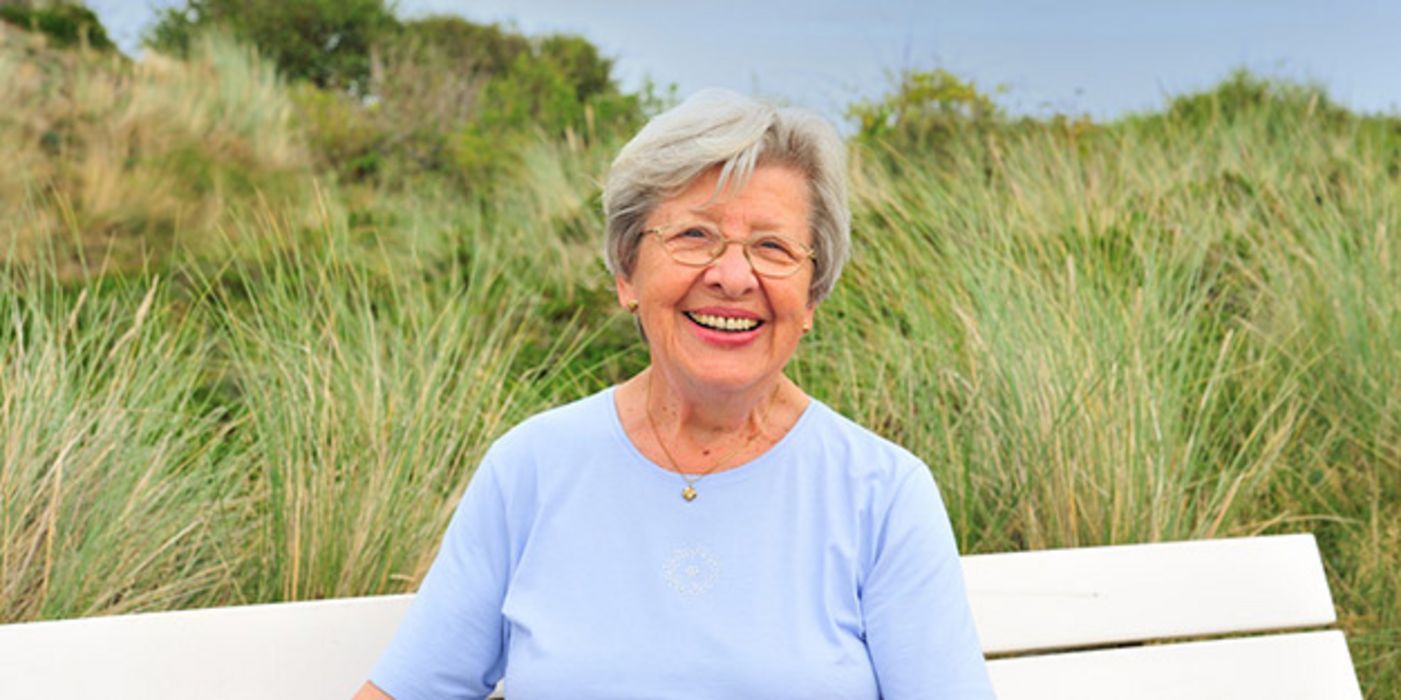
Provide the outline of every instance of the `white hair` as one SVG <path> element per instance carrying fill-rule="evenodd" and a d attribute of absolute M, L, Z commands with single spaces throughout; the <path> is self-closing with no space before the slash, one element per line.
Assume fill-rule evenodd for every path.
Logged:
<path fill-rule="evenodd" d="M 715 167 L 720 169 L 715 195 L 744 188 L 758 165 L 777 164 L 793 167 L 803 174 L 810 188 L 810 226 L 816 260 L 808 298 L 813 305 L 828 296 L 850 254 L 850 214 L 847 189 L 845 145 L 833 126 L 818 114 L 799 108 L 782 108 L 726 90 L 708 89 L 696 93 L 682 103 L 652 119 L 621 151 L 611 166 L 603 196 L 606 225 L 605 259 L 610 272 L 631 278 L 646 219 L 657 206 Z"/>

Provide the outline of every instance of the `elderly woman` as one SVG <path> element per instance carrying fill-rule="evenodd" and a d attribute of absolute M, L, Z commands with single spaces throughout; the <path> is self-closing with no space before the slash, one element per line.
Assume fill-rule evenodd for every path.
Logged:
<path fill-rule="evenodd" d="M 806 395 L 783 371 L 849 256 L 849 224 L 843 143 L 828 122 L 804 110 L 780 109 L 732 93 L 706 90 L 651 121 L 622 151 L 611 168 L 604 199 L 607 221 L 606 254 L 621 305 L 634 314 L 649 347 L 651 366 L 620 386 L 531 418 L 494 443 L 474 476 L 405 621 L 360 695 L 399 698 L 485 697 L 504 675 L 507 694 L 515 698 L 991 698 L 991 691 L 964 590 L 954 537 L 930 471 L 921 461 Z"/>

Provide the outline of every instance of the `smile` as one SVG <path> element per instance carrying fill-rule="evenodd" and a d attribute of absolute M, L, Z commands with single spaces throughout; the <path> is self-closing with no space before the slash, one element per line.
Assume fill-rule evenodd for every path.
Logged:
<path fill-rule="evenodd" d="M 750 318 L 722 316 L 689 312 L 682 312 L 691 320 L 702 327 L 723 332 L 738 333 L 753 330 L 760 326 L 763 322 L 757 319 Z"/>

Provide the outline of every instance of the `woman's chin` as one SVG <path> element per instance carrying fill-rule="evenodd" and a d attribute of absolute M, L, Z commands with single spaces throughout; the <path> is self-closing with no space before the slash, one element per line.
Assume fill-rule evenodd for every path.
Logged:
<path fill-rule="evenodd" d="M 699 361 L 682 363 L 679 367 L 679 376 L 683 382 L 703 391 L 721 393 L 740 393 L 758 386 L 767 385 L 769 381 L 782 374 L 782 366 L 769 372 L 767 365 L 756 362 L 744 362 L 735 357 L 728 362 L 721 358 L 692 358 Z"/>
<path fill-rule="evenodd" d="M 786 344 L 772 334 L 776 326 L 767 323 L 749 331 L 731 332 L 706 328 L 689 322 L 689 326 L 676 338 L 682 342 L 665 344 L 667 351 L 653 354 L 653 361 L 659 365 L 663 374 L 673 376 L 694 387 L 723 392 L 740 392 L 762 385 L 768 385 L 772 379 L 779 377 L 797 346 L 796 337 Z"/>

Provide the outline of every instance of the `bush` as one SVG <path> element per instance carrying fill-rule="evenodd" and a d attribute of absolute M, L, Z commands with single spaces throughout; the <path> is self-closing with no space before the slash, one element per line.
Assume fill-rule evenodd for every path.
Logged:
<path fill-rule="evenodd" d="M 92 11 L 79 4 L 58 3 L 41 7 L 32 7 L 22 4 L 0 4 L 0 20 L 24 29 L 44 34 L 58 47 L 69 47 L 84 44 L 93 49 L 108 51 L 115 48 L 99 19 Z"/>
<path fill-rule="evenodd" d="M 519 55 L 530 52 L 530 42 L 525 36 L 506 30 L 496 24 L 477 24 L 455 16 L 442 15 L 404 22 L 395 39 L 400 51 L 434 53 L 434 58 L 463 70 L 491 75 L 503 74 Z"/>
<path fill-rule="evenodd" d="M 893 90 L 878 100 L 858 102 L 848 110 L 847 116 L 858 123 L 858 138 L 868 142 L 882 141 L 897 143 L 902 146 L 929 146 L 950 138 L 956 131 L 993 125 L 1002 119 L 1002 113 L 989 96 L 979 91 L 972 81 L 964 81 L 942 69 L 926 71 L 907 71 L 901 74 L 899 81 Z"/>
<path fill-rule="evenodd" d="M 339 94 L 309 86 L 297 88 L 293 94 L 305 118 L 311 145 L 322 165 L 336 171 L 344 180 L 402 184 L 428 174 L 445 176 L 464 188 L 485 189 L 514 172 L 521 146 L 537 141 L 540 135 L 570 142 L 588 142 L 634 129 L 641 121 L 644 98 L 621 93 L 611 77 L 612 63 L 584 38 L 560 34 L 533 40 L 495 25 L 479 25 L 457 17 L 439 16 L 406 22 L 373 51 L 366 96 Z"/>
<path fill-rule="evenodd" d="M 353 98 L 339 92 L 320 89 L 309 83 L 295 85 L 290 91 L 291 99 L 296 108 L 311 151 L 320 169 L 333 171 L 351 181 L 378 176 L 382 169 L 383 133 L 373 109 L 365 109 Z"/>
<path fill-rule="evenodd" d="M 363 92 L 370 71 L 372 47 L 397 28 L 398 22 L 382 0 L 187 0 L 185 7 L 162 10 L 158 21 L 146 38 L 147 45 L 163 52 L 183 56 L 189 51 L 193 39 L 203 31 L 215 28 L 226 30 L 240 40 L 256 45 L 261 53 L 272 60 L 287 78 L 308 80 L 319 86 L 347 89 L 353 92 Z"/>
<path fill-rule="evenodd" d="M 1205 130 L 1230 126 L 1261 116 L 1271 121 L 1273 136 L 1291 138 L 1301 121 L 1322 120 L 1323 124 L 1335 126 L 1348 121 L 1352 115 L 1333 103 L 1321 86 L 1268 79 L 1254 75 L 1243 69 L 1238 69 L 1217 85 L 1209 89 L 1176 97 L 1170 103 L 1165 113 L 1147 118 L 1162 124 L 1171 124 L 1178 128 Z"/>

